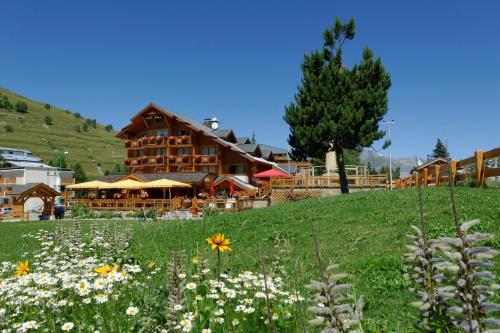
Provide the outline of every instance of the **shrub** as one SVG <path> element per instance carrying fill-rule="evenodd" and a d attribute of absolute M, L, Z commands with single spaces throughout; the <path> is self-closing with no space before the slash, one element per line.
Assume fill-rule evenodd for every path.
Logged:
<path fill-rule="evenodd" d="M 81 127 L 79 125 L 75 125 L 74 129 L 77 133 L 81 133 Z"/>
<path fill-rule="evenodd" d="M 77 112 L 78 113 L 74 113 L 74 117 L 78 119 L 81 119 L 82 118 L 81 114 Z"/>
<path fill-rule="evenodd" d="M 44 119 L 44 123 L 47 125 L 51 125 L 53 124 L 52 119 L 50 116 L 46 116 Z"/>
<path fill-rule="evenodd" d="M 105 130 L 108 132 L 114 131 L 113 130 L 113 126 L 110 124 L 109 124 L 105 126 Z"/>
<path fill-rule="evenodd" d="M 122 216 L 121 214 L 116 212 L 110 211 L 102 211 L 104 212 L 100 212 L 99 217 L 101 219 L 106 219 L 121 218 Z"/>
<path fill-rule="evenodd" d="M 51 105 L 47 103 L 44 105 L 44 106 L 46 110 L 50 110 L 51 109 Z"/>
<path fill-rule="evenodd" d="M 76 204 L 71 207 L 71 217 L 74 218 L 93 218 L 95 217 L 95 213 L 89 208 L 87 204 Z"/>
<path fill-rule="evenodd" d="M 22 101 L 18 101 L 20 102 L 16 102 L 15 107 L 15 111 L 20 113 L 24 113 L 28 112 L 28 107 L 27 103 L 26 103 Z"/>

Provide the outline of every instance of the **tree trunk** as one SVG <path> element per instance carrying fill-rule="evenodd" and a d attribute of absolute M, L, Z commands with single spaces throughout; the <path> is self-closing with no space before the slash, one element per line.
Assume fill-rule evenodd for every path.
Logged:
<path fill-rule="evenodd" d="M 347 175 L 346 175 L 344 159 L 343 152 L 343 148 L 338 146 L 335 150 L 338 169 L 340 181 L 341 193 L 344 194 L 349 194 Z"/>

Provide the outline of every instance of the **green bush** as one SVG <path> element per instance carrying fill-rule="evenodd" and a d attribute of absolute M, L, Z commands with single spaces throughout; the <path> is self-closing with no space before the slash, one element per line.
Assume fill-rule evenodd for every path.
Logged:
<path fill-rule="evenodd" d="M 27 103 L 26 103 L 22 101 L 18 101 L 20 102 L 16 102 L 15 107 L 16 112 L 24 113 L 28 112 L 28 107 Z"/>
<path fill-rule="evenodd" d="M 100 212 L 99 217 L 101 219 L 106 219 L 121 218 L 122 216 L 121 214 L 116 212 L 110 211 L 102 211 L 104 212 Z"/>
<path fill-rule="evenodd" d="M 91 210 L 87 204 L 76 204 L 71 207 L 71 217 L 74 218 L 95 218 L 95 213 Z"/>
<path fill-rule="evenodd" d="M 50 116 L 46 116 L 44 119 L 44 123 L 47 125 L 52 125 L 53 123 L 52 118 Z"/>

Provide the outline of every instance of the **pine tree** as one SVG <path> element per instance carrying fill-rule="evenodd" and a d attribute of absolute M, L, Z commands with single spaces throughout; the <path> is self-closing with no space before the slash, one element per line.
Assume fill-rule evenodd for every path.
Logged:
<path fill-rule="evenodd" d="M 449 153 L 447 149 L 447 148 L 442 141 L 438 138 L 435 146 L 431 155 L 430 154 L 431 159 L 442 158 L 449 158 Z"/>
<path fill-rule="evenodd" d="M 363 51 L 363 60 L 351 69 L 345 67 L 342 56 L 344 41 L 354 39 L 355 25 L 353 18 L 345 25 L 337 18 L 333 27 L 323 32 L 324 44 L 322 49 L 305 56 L 302 66 L 303 78 L 294 102 L 285 108 L 285 121 L 289 124 L 291 132 L 288 139 L 294 158 L 303 159 L 310 157 L 320 159 L 329 151 L 335 151 L 338 165 L 342 193 L 349 193 L 345 167 L 345 150 L 350 149 L 354 150 L 369 146 L 375 141 L 383 137 L 385 133 L 379 129 L 379 123 L 387 111 L 387 93 L 391 84 L 389 76 L 379 59 L 374 60 L 372 51 L 366 47 Z"/>

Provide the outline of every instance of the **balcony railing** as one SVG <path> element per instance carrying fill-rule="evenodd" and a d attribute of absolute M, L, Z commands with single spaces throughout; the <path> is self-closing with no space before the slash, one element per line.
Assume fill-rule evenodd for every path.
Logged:
<path fill-rule="evenodd" d="M 168 139 L 168 144 L 172 146 L 176 146 L 191 145 L 192 143 L 192 137 L 187 135 L 182 135 L 184 136 L 169 136 Z"/>
<path fill-rule="evenodd" d="M 168 156 L 158 155 L 156 156 L 147 156 L 132 158 L 127 158 L 125 161 L 125 165 L 129 167 L 142 166 L 150 166 L 171 164 L 174 165 L 174 164 L 207 165 L 214 165 L 218 164 L 218 157 L 215 155 L 170 155 Z"/>
<path fill-rule="evenodd" d="M 192 137 L 187 135 L 182 136 L 171 136 L 167 137 L 161 136 L 153 136 L 145 137 L 137 139 L 133 139 L 125 140 L 125 148 L 138 148 L 152 146 L 163 146 L 167 145 L 176 146 L 184 146 L 192 144 Z"/>

